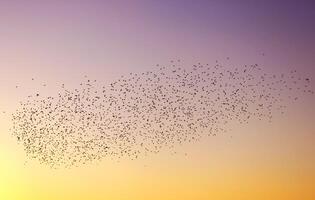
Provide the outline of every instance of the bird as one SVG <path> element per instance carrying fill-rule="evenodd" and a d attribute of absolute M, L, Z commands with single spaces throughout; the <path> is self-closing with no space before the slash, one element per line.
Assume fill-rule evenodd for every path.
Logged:
<path fill-rule="evenodd" d="M 191 66 L 183 67 L 184 63 L 179 58 L 177 63 L 171 60 L 171 64 L 162 66 L 158 63 L 152 70 L 143 72 L 125 74 L 108 84 L 99 86 L 96 82 L 84 74 L 84 79 L 76 89 L 69 89 L 63 82 L 56 96 L 45 96 L 39 92 L 29 95 L 26 101 L 21 101 L 20 107 L 12 114 L 12 133 L 20 144 L 24 147 L 27 156 L 53 168 L 65 167 L 69 168 L 99 161 L 106 157 L 118 160 L 125 158 L 136 159 L 158 153 L 164 149 L 170 149 L 173 153 L 177 152 L 176 147 L 183 144 L 197 142 L 205 136 L 216 136 L 226 132 L 229 123 L 247 124 L 253 119 L 271 121 L 275 112 L 284 113 L 286 106 L 286 100 L 291 96 L 294 101 L 298 101 L 298 93 L 315 93 L 309 87 L 311 79 L 300 77 L 295 70 L 281 75 L 269 73 L 257 64 L 232 67 L 222 66 L 216 61 L 214 66 L 198 62 Z"/>

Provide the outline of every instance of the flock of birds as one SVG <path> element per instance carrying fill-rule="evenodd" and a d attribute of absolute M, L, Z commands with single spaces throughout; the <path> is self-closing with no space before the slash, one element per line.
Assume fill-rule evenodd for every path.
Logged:
<path fill-rule="evenodd" d="M 299 93 L 314 93 L 309 87 L 310 79 L 299 76 L 296 71 L 277 75 L 264 72 L 258 64 L 229 69 L 217 63 L 213 66 L 199 63 L 190 67 L 183 67 L 180 60 L 172 61 L 169 67 L 157 65 L 155 70 L 141 73 L 130 73 L 105 86 L 97 86 L 97 80 L 90 80 L 86 77 L 77 89 L 69 90 L 63 85 L 58 95 L 45 97 L 38 94 L 29 96 L 12 115 L 13 126 L 12 133 L 23 146 L 27 155 L 38 160 L 39 162 L 55 168 L 77 166 L 109 156 L 113 158 L 120 158 L 125 157 L 133 159 L 152 153 L 157 153 L 164 148 L 174 148 L 180 144 L 197 141 L 206 136 L 214 136 L 225 131 L 227 126 L 231 122 L 248 123 L 250 119 L 265 120 L 271 120 L 275 111 L 284 112 L 288 98 L 296 101 Z"/>

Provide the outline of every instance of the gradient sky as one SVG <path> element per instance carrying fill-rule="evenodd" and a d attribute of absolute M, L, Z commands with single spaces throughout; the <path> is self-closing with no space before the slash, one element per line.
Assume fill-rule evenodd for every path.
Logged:
<path fill-rule="evenodd" d="M 47 199 L 192 199 L 315 199 L 315 129 L 314 125 L 315 113 L 315 96 L 302 96 L 298 103 L 290 104 L 285 116 L 275 116 L 273 123 L 251 121 L 247 126 L 233 125 L 227 134 L 209 138 L 197 143 L 187 145 L 178 149 L 178 155 L 170 155 L 168 151 L 145 159 L 115 163 L 107 159 L 97 165 L 91 165 L 69 170 L 53 170 L 32 162 L 25 163 L 26 159 L 22 149 L 10 135 L 10 115 L 28 94 L 38 91 L 51 95 L 55 94 L 62 83 L 75 87 L 87 75 L 105 84 L 124 74 L 154 69 L 156 63 L 164 64 L 178 57 L 188 64 L 200 62 L 214 64 L 216 59 L 226 66 L 239 66 L 258 63 L 267 71 L 276 72 L 297 69 L 299 73 L 315 79 L 315 3 L 311 1 L 244 1 L 222 1 L 174 0 L 146 1 L 56 0 L 52 1 L 28 0 L 0 0 L 0 199 L 10 200 Z M 44 83 L 48 83 L 46 90 L 39 86 Z M 311 87 L 315 88 L 314 80 Z"/>

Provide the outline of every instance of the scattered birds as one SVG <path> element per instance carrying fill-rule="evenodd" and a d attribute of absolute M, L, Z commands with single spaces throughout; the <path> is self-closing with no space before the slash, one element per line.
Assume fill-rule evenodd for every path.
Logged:
<path fill-rule="evenodd" d="M 275 112 L 284 113 L 288 96 L 298 99 L 297 93 L 314 93 L 309 87 L 310 79 L 300 77 L 296 71 L 280 75 L 264 72 L 258 64 L 232 68 L 227 68 L 217 63 L 213 66 L 199 63 L 189 67 L 183 67 L 179 60 L 172 61 L 170 66 L 157 65 L 155 70 L 138 73 L 131 73 L 116 80 L 105 86 L 96 86 L 95 82 L 84 76 L 86 81 L 82 82 L 77 89 L 68 90 L 63 83 L 60 91 L 56 96 L 43 96 L 38 93 L 28 96 L 27 100 L 20 103 L 19 107 L 12 115 L 13 128 L 12 133 L 23 146 L 28 157 L 36 159 L 41 163 L 48 165 L 54 168 L 79 166 L 108 156 L 117 159 L 124 157 L 134 159 L 151 154 L 157 153 L 166 148 L 173 149 L 178 145 L 197 141 L 206 136 L 214 136 L 226 131 L 227 125 L 231 122 L 245 124 L 254 119 L 271 121 Z"/>

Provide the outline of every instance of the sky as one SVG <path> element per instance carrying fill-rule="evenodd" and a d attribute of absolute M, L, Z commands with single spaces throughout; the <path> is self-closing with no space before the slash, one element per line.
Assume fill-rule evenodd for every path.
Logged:
<path fill-rule="evenodd" d="M 174 0 L 148 1 L 132 0 L 128 1 L 72 0 L 38 1 L 1 0 L 0 5 L 0 181 L 0 199 L 13 200 L 46 199 L 188 199 L 314 199 L 315 171 L 315 129 L 314 125 L 315 111 L 315 96 L 301 96 L 297 103 L 290 103 L 284 116 L 276 115 L 272 123 L 253 121 L 246 125 L 233 125 L 228 133 L 179 147 L 177 156 L 166 151 L 156 155 L 134 161 L 124 160 L 118 163 L 106 158 L 101 163 L 70 169 L 53 170 L 34 162 L 28 161 L 22 148 L 10 134 L 11 123 L 10 115 L 27 95 L 39 91 L 48 95 L 56 94 L 60 85 L 64 83 L 70 87 L 78 85 L 85 75 L 106 84 L 124 74 L 153 70 L 156 65 L 169 63 L 173 59 L 180 59 L 188 65 L 200 62 L 214 65 L 216 60 L 227 66 L 240 66 L 257 63 L 269 72 L 285 72 L 294 69 L 314 80 L 315 76 L 315 4 L 311 1 L 252 1 L 242 0 L 228 1 Z M 44 89 L 40 86 L 44 83 L 48 86 Z"/>

